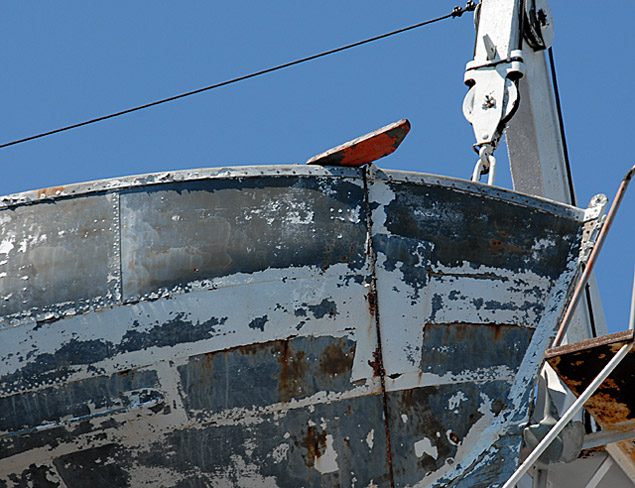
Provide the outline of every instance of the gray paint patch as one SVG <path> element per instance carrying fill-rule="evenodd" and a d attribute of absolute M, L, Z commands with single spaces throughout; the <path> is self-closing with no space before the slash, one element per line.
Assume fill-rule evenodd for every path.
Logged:
<path fill-rule="evenodd" d="M 252 273 L 270 268 L 279 268 L 311 266 L 321 269 L 343 262 L 355 269 L 361 269 L 365 262 L 365 244 L 366 232 L 363 188 L 346 180 L 325 180 L 295 177 L 266 177 L 246 180 L 224 179 L 181 182 L 127 190 L 121 194 L 123 286 L 125 297 L 132 298 L 164 289 L 185 288 L 192 282 L 226 276 L 236 273 Z"/>
<path fill-rule="evenodd" d="M 117 252 L 118 196 L 111 194 L 96 194 L 80 199 L 62 199 L 55 202 L 45 202 L 3 210 L 0 228 L 0 291 L 0 316 L 15 314 L 19 315 L 54 312 L 58 313 L 72 309 L 84 310 L 96 305 L 104 306 L 119 299 L 117 276 L 119 267 Z"/>

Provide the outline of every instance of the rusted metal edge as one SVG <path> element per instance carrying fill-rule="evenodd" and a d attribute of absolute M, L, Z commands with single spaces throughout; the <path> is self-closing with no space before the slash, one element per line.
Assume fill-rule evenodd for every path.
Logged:
<path fill-rule="evenodd" d="M 362 179 L 362 174 L 359 168 L 351 167 L 325 167 L 314 165 L 263 165 L 185 170 L 137 175 L 93 181 L 24 192 L 0 197 L 0 209 L 45 201 L 53 201 L 60 198 L 76 197 L 89 194 L 167 183 L 226 178 L 282 177 L 325 176 L 336 178 L 347 178 Z M 531 207 L 559 216 L 582 222 L 585 216 L 585 210 L 562 203 L 539 197 L 523 194 L 512 190 L 494 187 L 457 178 L 422 173 L 393 170 L 376 170 L 372 178 L 376 180 L 384 180 L 444 187 L 475 194 L 486 195 L 503 201 Z"/>
<path fill-rule="evenodd" d="M 353 166 L 357 167 L 365 165 L 382 158 L 394 152 L 399 146 L 410 130 L 411 126 L 407 119 L 402 119 L 396 122 L 321 153 L 309 159 L 305 164 L 312 165 L 343 166 Z"/>
<path fill-rule="evenodd" d="M 622 345 L 635 341 L 635 330 L 628 330 L 611 334 L 601 336 L 569 344 L 548 349 L 545 353 L 545 359 L 551 359 L 563 355 L 586 350 L 605 345 Z"/>
<path fill-rule="evenodd" d="M 283 165 L 262 165 L 206 168 L 170 171 L 118 177 L 46 188 L 21 192 L 0 197 L 0 209 L 13 206 L 68 197 L 75 197 L 90 194 L 158 184 L 212 179 L 231 178 L 250 178 L 266 176 L 270 177 L 309 176 L 327 176 L 335 178 L 362 178 L 359 168 L 308 166 L 297 164 L 285 164 Z"/>

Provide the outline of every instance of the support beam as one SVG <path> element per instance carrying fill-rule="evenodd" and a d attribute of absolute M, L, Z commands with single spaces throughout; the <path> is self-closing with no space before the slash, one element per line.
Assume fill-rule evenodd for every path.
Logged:
<path fill-rule="evenodd" d="M 525 76 L 519 80 L 520 96 L 520 103 L 517 111 L 508 123 L 505 132 L 514 190 L 540 196 L 570 204 L 574 203 L 571 197 L 573 189 L 569 183 L 557 108 L 549 70 L 544 51 L 535 51 L 524 41 L 523 46 L 523 56 L 525 63 Z"/>
<path fill-rule="evenodd" d="M 629 342 L 622 347 L 596 377 L 543 439 L 505 484 L 502 488 L 512 488 L 524 475 L 529 470 L 558 435 L 571 420 L 578 411 L 617 366 L 633 347 L 633 343 Z"/>
<path fill-rule="evenodd" d="M 599 447 L 618 442 L 635 439 L 635 429 L 625 431 L 602 431 L 585 435 L 582 449 L 589 449 Z"/>

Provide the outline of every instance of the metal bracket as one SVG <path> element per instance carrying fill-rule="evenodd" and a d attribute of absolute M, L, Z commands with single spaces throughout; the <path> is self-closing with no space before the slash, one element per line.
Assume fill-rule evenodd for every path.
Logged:
<path fill-rule="evenodd" d="M 585 212 L 584 221 L 583 232 L 579 258 L 579 263 L 586 263 L 589 258 L 596 241 L 598 234 L 604 223 L 606 218 L 606 208 L 608 204 L 608 199 L 604 194 L 599 194 L 594 196 Z"/>
<path fill-rule="evenodd" d="M 512 50 L 508 58 L 500 59 L 496 48 L 487 34 L 482 37 L 487 53 L 488 62 L 482 63 L 475 61 L 467 62 L 464 81 L 470 88 L 463 101 L 463 112 L 465 117 L 473 126 L 476 142 L 475 146 L 491 145 L 495 150 L 502 135 L 505 122 L 513 115 L 519 100 L 517 85 L 517 80 L 524 75 L 524 64 L 521 50 Z"/>
<path fill-rule="evenodd" d="M 593 220 L 597 220 L 600 216 L 606 214 L 606 208 L 608 204 L 608 198 L 603 194 L 596 194 L 591 200 L 588 207 L 585 211 L 584 218 L 585 223 Z"/>
<path fill-rule="evenodd" d="M 542 468 L 555 463 L 564 462 L 571 462 L 577 458 L 582 448 L 584 439 L 584 426 L 580 421 L 571 420 L 538 459 L 538 465 Z M 540 390 L 539 396 L 542 396 L 543 408 L 542 417 L 535 422 L 528 425 L 523 429 L 523 447 L 521 451 L 521 456 L 525 457 L 529 455 L 554 426 L 559 419 L 558 410 L 552 398 L 545 379 L 541 375 Z"/>

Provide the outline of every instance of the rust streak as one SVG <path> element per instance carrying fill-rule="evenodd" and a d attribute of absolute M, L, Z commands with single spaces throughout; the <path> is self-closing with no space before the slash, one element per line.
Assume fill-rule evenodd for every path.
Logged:
<path fill-rule="evenodd" d="M 346 372 L 352 368 L 352 359 L 354 351 L 352 349 L 348 355 L 342 348 L 342 344 L 338 341 L 327 346 L 324 351 L 320 362 L 319 369 L 322 374 L 333 377 Z"/>
<path fill-rule="evenodd" d="M 519 246 L 503 242 L 497 239 L 491 239 L 490 244 L 490 248 L 491 252 L 496 254 L 499 253 L 518 253 L 524 250 Z"/>
<path fill-rule="evenodd" d="M 282 402 L 287 402 L 294 398 L 301 388 L 301 381 L 306 373 L 306 365 L 304 359 L 305 354 L 302 350 L 291 355 L 289 339 L 280 342 L 280 352 L 279 359 L 281 366 L 278 388 L 280 398 Z"/>
<path fill-rule="evenodd" d="M 65 188 L 65 186 L 58 186 L 56 187 L 52 187 L 36 190 L 36 192 L 39 198 L 46 198 L 54 196 L 59 194 L 63 192 Z"/>
<path fill-rule="evenodd" d="M 373 353 L 373 361 L 369 360 L 368 363 L 372 368 L 374 377 L 379 377 L 383 379 L 385 373 L 382 362 L 381 355 L 381 349 L 379 345 Z"/>
<path fill-rule="evenodd" d="M 371 317 L 374 317 L 376 313 L 376 294 L 374 290 L 370 290 L 367 296 L 367 298 L 368 304 Z"/>
<path fill-rule="evenodd" d="M 373 248 L 371 232 L 373 226 L 373 222 L 368 189 L 368 170 L 365 170 L 363 174 L 364 191 L 366 202 L 368 245 L 367 253 L 371 263 L 371 286 L 368 295 L 368 301 L 371 318 L 374 317 L 377 337 L 377 346 L 373 356 L 373 361 L 368 361 L 373 369 L 375 376 L 379 376 L 381 386 L 385 433 L 386 437 L 387 460 L 389 468 L 390 482 L 391 488 L 395 488 L 394 472 L 392 460 L 392 455 L 388 408 L 387 395 L 385 381 L 385 370 L 383 364 L 383 355 L 382 348 L 381 331 L 377 301 L 376 253 Z"/>
<path fill-rule="evenodd" d="M 315 460 L 323 455 L 326 450 L 326 438 L 327 434 L 325 430 L 319 433 L 316 433 L 316 426 L 308 426 L 307 434 L 304 440 L 304 446 L 307 450 L 307 454 L 306 463 L 309 468 L 313 467 L 315 464 Z"/>

